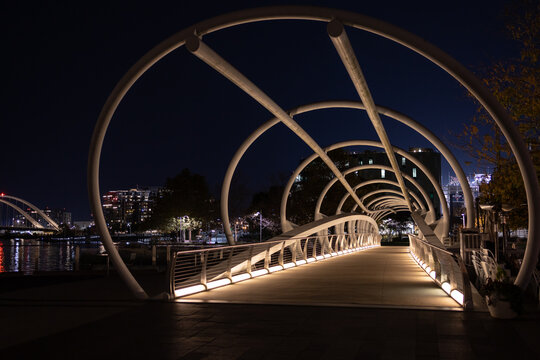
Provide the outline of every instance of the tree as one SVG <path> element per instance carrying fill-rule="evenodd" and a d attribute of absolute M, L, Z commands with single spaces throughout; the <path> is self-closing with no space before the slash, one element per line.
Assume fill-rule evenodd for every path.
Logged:
<path fill-rule="evenodd" d="M 188 229 L 194 230 L 195 224 L 202 227 L 202 222 L 212 221 L 217 213 L 217 208 L 215 200 L 210 196 L 209 189 L 204 176 L 192 173 L 187 169 L 183 169 L 179 174 L 172 178 L 167 178 L 162 197 L 158 198 L 149 223 L 150 227 L 168 231 L 174 228 L 174 219 L 188 217 L 192 220 L 192 227 Z"/>
<path fill-rule="evenodd" d="M 529 147 L 531 157 L 539 175 L 540 171 L 540 21 L 540 2 L 533 0 L 515 1 L 507 11 L 507 31 L 519 49 L 519 57 L 498 61 L 487 68 L 482 76 L 483 81 L 511 116 Z M 524 187 L 518 166 L 508 144 L 504 139 L 499 129 L 483 108 L 479 106 L 477 113 L 470 124 L 465 126 L 460 137 L 460 146 L 477 160 L 479 164 L 491 166 L 494 170 L 491 182 L 481 186 L 481 202 L 493 204 L 500 208 L 504 203 L 514 208 L 510 215 L 509 225 L 513 228 L 526 226 L 527 222 L 526 210 L 523 206 L 526 202 Z"/>

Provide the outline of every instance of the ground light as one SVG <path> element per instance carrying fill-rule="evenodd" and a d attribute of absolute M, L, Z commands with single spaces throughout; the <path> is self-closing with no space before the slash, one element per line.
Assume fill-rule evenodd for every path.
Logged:
<path fill-rule="evenodd" d="M 325 260 L 333 257 L 350 254 L 356 252 L 361 251 L 380 246 L 381 245 L 369 245 L 325 255 L 326 256 L 318 256 L 315 258 L 309 258 L 306 260 L 300 260 L 296 262 L 292 262 L 281 265 L 273 266 L 267 269 L 262 269 L 253 271 L 250 273 L 244 273 L 235 275 L 230 278 L 226 278 L 213 281 L 206 283 L 205 285 L 201 284 L 179 289 L 174 291 L 174 294 L 176 298 L 182 297 L 228 285 L 242 281 L 258 277 L 272 273 L 307 264 L 317 261 Z"/>
<path fill-rule="evenodd" d="M 414 253 L 411 248 L 410 254 L 413 259 L 439 287 L 441 287 L 446 294 L 457 302 L 461 306 L 463 306 L 464 296 L 462 292 L 457 289 L 452 289 L 450 283 L 446 282 L 441 283 L 436 277 L 436 272 L 433 270 L 418 257 Z"/>

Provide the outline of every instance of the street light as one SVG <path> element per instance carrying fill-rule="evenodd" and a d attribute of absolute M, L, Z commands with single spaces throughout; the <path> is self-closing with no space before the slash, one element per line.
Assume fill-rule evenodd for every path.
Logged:
<path fill-rule="evenodd" d="M 258 215 L 260 218 L 260 242 L 262 242 L 262 212 L 260 211 L 257 212 L 253 215 L 256 216 Z"/>

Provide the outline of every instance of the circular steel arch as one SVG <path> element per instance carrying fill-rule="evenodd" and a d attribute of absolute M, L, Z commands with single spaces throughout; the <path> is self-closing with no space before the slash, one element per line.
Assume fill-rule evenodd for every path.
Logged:
<path fill-rule="evenodd" d="M 372 180 L 368 180 L 354 186 L 353 185 L 353 190 L 357 191 L 356 190 L 362 187 L 375 184 L 385 184 L 390 185 L 395 187 L 399 187 L 399 184 L 397 182 L 386 179 L 374 179 Z M 430 200 L 429 197 L 422 187 L 417 187 L 425 201 L 428 206 L 430 212 L 434 210 L 433 205 Z M 340 201 L 336 210 L 340 212 L 343 205 L 348 198 L 348 194 L 345 194 Z M 417 199 L 416 200 L 425 211 L 425 205 Z M 417 186 L 414 183 L 412 184 Z M 411 194 L 413 193 L 411 190 Z"/>
<path fill-rule="evenodd" d="M 140 59 L 122 78 L 112 91 L 100 113 L 90 143 L 88 167 L 88 182 L 90 205 L 98 231 L 102 237 L 102 241 L 121 277 L 137 298 L 146 299 L 148 295 L 129 271 L 115 248 L 108 230 L 101 206 L 99 186 L 99 165 L 102 146 L 109 123 L 120 102 L 135 82 L 154 64 L 169 53 L 185 44 L 185 40 L 192 34 L 205 35 L 218 30 L 242 24 L 271 20 L 308 20 L 326 22 L 338 19 L 345 25 L 370 32 L 393 41 L 406 47 L 426 58 L 444 70 L 464 86 L 482 105 L 495 121 L 508 142 L 519 166 L 526 190 L 529 218 L 529 236 L 532 241 L 528 241 L 522 265 L 515 283 L 522 287 L 526 286 L 535 267 L 540 246 L 540 235 L 538 228 L 540 221 L 540 191 L 537 176 L 526 146 L 515 124 L 502 106 L 481 81 L 462 65 L 447 54 L 419 37 L 388 23 L 363 15 L 345 11 L 326 8 L 299 6 L 280 6 L 259 8 L 234 12 L 205 20 L 175 34 L 156 46 Z"/>
<path fill-rule="evenodd" d="M 475 211 L 472 193 L 465 174 L 459 163 L 447 146 L 433 133 L 428 129 L 408 116 L 383 106 L 377 106 L 377 111 L 381 114 L 398 121 L 419 133 L 433 145 L 443 156 L 448 162 L 458 179 L 464 195 L 467 216 L 468 226 L 472 228 L 473 224 Z M 224 229 L 229 243 L 234 244 L 232 232 L 230 225 L 228 210 L 228 200 L 231 181 L 237 166 L 242 157 L 251 145 L 264 133 L 279 122 L 278 118 L 273 118 L 261 125 L 248 136 L 237 150 L 230 162 L 226 172 L 222 186 L 221 197 L 221 214 L 223 221 Z M 288 111 L 291 116 L 322 109 L 340 108 L 366 110 L 362 102 L 345 100 L 330 100 L 303 105 Z M 439 195 L 441 206 L 446 206 L 446 201 L 442 192 Z M 282 229 L 287 230 L 291 227 L 287 222 L 282 220 Z M 295 176 L 292 175 L 286 187 L 290 189 Z M 284 200 L 282 197 L 281 218 L 285 219 L 283 207 Z M 294 172 L 295 174 L 301 167 L 300 165 Z M 449 227 L 442 231 L 448 232 Z"/>

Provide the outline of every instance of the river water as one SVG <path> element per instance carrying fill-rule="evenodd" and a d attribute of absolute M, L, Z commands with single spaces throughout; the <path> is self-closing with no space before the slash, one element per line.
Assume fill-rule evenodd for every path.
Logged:
<path fill-rule="evenodd" d="M 104 251 L 99 242 L 88 243 L 84 242 L 67 241 L 57 242 L 48 242 L 36 240 L 22 239 L 8 239 L 6 240 L 0 240 L 0 273 L 11 272 L 21 272 L 27 274 L 31 274 L 38 271 L 72 271 L 74 267 L 75 247 L 79 246 L 81 254 L 97 254 Z"/>

